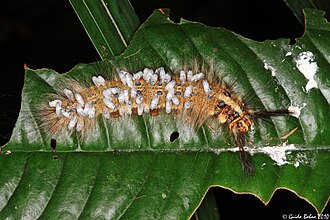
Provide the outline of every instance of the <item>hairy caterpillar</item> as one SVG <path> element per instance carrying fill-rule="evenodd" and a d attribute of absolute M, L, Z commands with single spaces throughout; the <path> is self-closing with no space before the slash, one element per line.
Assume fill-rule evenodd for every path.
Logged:
<path fill-rule="evenodd" d="M 119 70 L 113 79 L 105 79 L 101 76 L 94 76 L 89 80 L 92 82 L 91 86 L 83 86 L 74 80 L 63 83 L 56 97 L 51 98 L 42 110 L 43 123 L 48 131 L 52 134 L 58 134 L 63 129 L 72 132 L 79 132 L 88 135 L 92 130 L 95 119 L 99 117 L 103 117 L 108 120 L 121 117 L 138 116 L 145 114 L 156 116 L 161 113 L 170 114 L 175 114 L 194 127 L 199 127 L 211 121 L 228 129 L 240 150 L 240 155 L 243 171 L 250 174 L 254 174 L 254 168 L 249 155 L 244 150 L 246 143 L 246 135 L 249 131 L 256 118 L 294 114 L 294 112 L 287 109 L 268 111 L 257 111 L 250 108 L 247 102 L 233 91 L 233 86 L 215 77 L 215 73 L 212 67 L 208 69 L 195 65 L 190 69 L 186 67 L 176 73 L 171 74 L 162 67 L 155 69 L 145 68 L 132 74 L 124 70 Z"/>

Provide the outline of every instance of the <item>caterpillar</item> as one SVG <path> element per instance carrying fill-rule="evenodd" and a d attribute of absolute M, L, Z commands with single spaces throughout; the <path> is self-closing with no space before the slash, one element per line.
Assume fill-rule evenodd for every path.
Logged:
<path fill-rule="evenodd" d="M 178 115 L 181 119 L 195 127 L 199 127 L 211 120 L 220 126 L 226 127 L 232 135 L 238 148 L 243 172 L 253 176 L 254 168 L 250 156 L 244 149 L 247 143 L 246 136 L 257 118 L 273 116 L 295 115 L 295 110 L 290 108 L 270 111 L 257 111 L 250 107 L 246 101 L 234 91 L 233 84 L 226 83 L 222 80 L 217 78 L 213 68 L 206 70 L 203 66 L 200 70 L 196 64 L 193 68 L 184 67 L 176 73 L 171 74 L 162 67 L 156 69 L 146 68 L 136 72 L 130 73 L 122 69 L 118 71 L 116 76 L 110 79 L 105 79 L 101 76 L 94 76 L 89 80 L 92 82 L 91 86 L 83 86 L 73 80 L 62 85 L 57 97 L 50 99 L 42 110 L 44 124 L 51 134 L 60 133 L 62 129 L 72 132 L 79 132 L 87 134 L 91 131 L 96 118 L 103 117 L 108 120 L 121 117 L 137 117 L 147 113 L 155 117 L 161 113 Z"/>

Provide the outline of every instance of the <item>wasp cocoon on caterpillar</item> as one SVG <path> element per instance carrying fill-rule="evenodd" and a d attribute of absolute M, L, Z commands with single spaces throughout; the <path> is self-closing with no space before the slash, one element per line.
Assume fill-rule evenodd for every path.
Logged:
<path fill-rule="evenodd" d="M 111 79 L 98 75 L 92 77 L 90 86 L 80 84 L 74 80 L 65 81 L 58 89 L 58 94 L 48 100 L 47 104 L 42 107 L 41 114 L 43 126 L 48 130 L 51 136 L 59 134 L 64 130 L 72 133 L 76 132 L 81 133 L 83 138 L 89 135 L 93 130 L 96 119 L 102 117 L 107 120 L 113 120 L 120 117 L 140 116 L 144 114 L 155 116 L 162 114 L 174 114 L 193 127 L 200 127 L 205 124 L 209 125 L 210 120 L 214 124 L 225 127 L 232 135 L 240 151 L 243 171 L 253 175 L 254 169 L 250 157 L 244 150 L 246 143 L 246 135 L 250 130 L 256 118 L 272 116 L 279 116 L 291 114 L 289 110 L 261 111 L 256 111 L 249 107 L 244 99 L 233 91 L 233 86 L 215 77 L 215 72 L 212 64 L 208 69 L 203 66 L 193 65 L 192 69 L 185 67 L 173 74 L 169 73 L 162 67 L 155 69 L 147 68 L 134 72 L 128 72 L 122 69 Z M 220 129 L 211 129 L 216 132 Z"/>

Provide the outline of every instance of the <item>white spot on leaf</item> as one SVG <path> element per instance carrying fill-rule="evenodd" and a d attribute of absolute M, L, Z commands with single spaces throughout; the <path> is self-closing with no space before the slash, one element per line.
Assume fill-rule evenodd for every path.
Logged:
<path fill-rule="evenodd" d="M 276 69 L 268 63 L 267 64 L 264 60 L 264 67 L 266 70 L 270 70 L 271 72 L 272 77 L 275 77 L 276 75 Z"/>
<path fill-rule="evenodd" d="M 291 56 L 292 54 L 292 52 L 288 52 L 284 55 L 287 56 Z"/>
<path fill-rule="evenodd" d="M 305 76 L 308 81 L 305 87 L 305 88 L 307 92 L 311 89 L 314 88 L 318 88 L 317 82 L 315 81 L 314 77 L 318 69 L 317 63 L 315 62 L 314 61 L 315 58 L 312 52 L 308 51 L 307 51 L 299 54 L 296 60 L 296 66 L 301 73 Z"/>
<path fill-rule="evenodd" d="M 289 163 L 287 160 L 287 154 L 291 154 L 290 153 L 291 150 L 295 150 L 296 148 L 292 143 L 291 145 L 275 146 L 264 147 L 256 149 L 251 149 L 250 152 L 252 155 L 256 153 L 262 153 L 266 154 L 274 161 L 275 161 L 278 166 L 281 166 Z"/>
<path fill-rule="evenodd" d="M 161 194 L 163 195 L 161 195 L 163 199 L 166 199 L 167 197 L 168 196 L 164 193 Z"/>
<path fill-rule="evenodd" d="M 295 118 L 299 118 L 299 117 L 301 113 L 301 109 L 305 107 L 307 104 L 305 103 L 304 102 L 302 107 L 296 106 L 292 106 L 294 105 L 289 106 L 288 110 L 292 116 L 297 117 Z"/>

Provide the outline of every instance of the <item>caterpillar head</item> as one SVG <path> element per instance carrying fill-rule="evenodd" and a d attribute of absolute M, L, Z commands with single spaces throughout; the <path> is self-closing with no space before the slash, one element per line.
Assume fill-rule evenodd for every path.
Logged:
<path fill-rule="evenodd" d="M 252 119 L 250 114 L 248 111 L 244 110 L 244 103 L 225 97 L 220 97 L 215 108 L 215 114 L 219 123 L 219 124 L 223 124 L 227 123 L 229 130 L 233 131 L 235 133 L 239 133 L 246 134 L 249 130 L 252 124 Z"/>
<path fill-rule="evenodd" d="M 230 122 L 228 122 L 229 129 L 235 133 L 239 133 L 246 134 L 250 129 L 252 125 L 252 119 L 250 115 L 249 114 L 245 114 L 241 116 Z"/>

